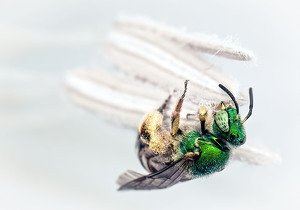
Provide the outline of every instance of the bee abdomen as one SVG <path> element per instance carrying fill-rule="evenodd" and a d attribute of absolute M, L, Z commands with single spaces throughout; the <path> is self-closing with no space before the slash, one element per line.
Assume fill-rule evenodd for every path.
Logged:
<path fill-rule="evenodd" d="M 163 118 L 162 114 L 158 111 L 155 110 L 150 112 L 145 116 L 144 120 L 139 129 L 141 140 L 144 143 L 149 145 L 150 150 L 156 154 L 165 154 L 169 152 L 171 147 L 172 147 L 172 141 L 173 139 L 170 133 L 166 129 L 162 127 L 162 122 Z"/>
<path fill-rule="evenodd" d="M 145 143 L 141 140 L 141 135 L 138 135 L 137 141 L 138 157 L 143 167 L 148 171 L 152 173 L 160 170 L 166 166 L 168 164 L 172 162 L 172 160 L 169 155 L 162 155 L 154 153 L 149 147 L 149 145 Z"/>

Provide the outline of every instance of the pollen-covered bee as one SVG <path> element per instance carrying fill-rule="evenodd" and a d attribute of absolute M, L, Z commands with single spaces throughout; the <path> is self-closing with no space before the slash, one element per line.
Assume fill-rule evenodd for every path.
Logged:
<path fill-rule="evenodd" d="M 270 163 L 278 160 L 278 156 L 245 144 L 246 136 L 244 126 L 245 121 L 251 116 L 253 105 L 253 96 L 251 87 L 249 91 L 250 104 L 248 113 L 242 121 L 239 111 L 239 105 L 245 104 L 248 98 L 239 89 L 237 84 L 229 79 L 204 58 L 203 53 L 207 53 L 232 59 L 246 61 L 250 60 L 254 57 L 250 52 L 244 49 L 212 37 L 195 34 L 191 34 L 139 17 L 122 17 L 114 26 L 105 43 L 107 57 L 116 65 L 109 71 L 97 69 L 84 69 L 71 72 L 67 78 L 67 89 L 71 99 L 80 105 L 122 125 L 135 129 L 139 124 L 137 145 L 140 162 L 150 174 L 143 175 L 133 171 L 128 171 L 119 177 L 120 190 L 135 189 L 159 189 L 169 187 L 177 183 L 223 170 L 229 159 L 240 160 L 256 164 Z M 184 90 L 179 92 L 185 80 Z"/>
<path fill-rule="evenodd" d="M 205 124 L 207 116 L 207 107 L 201 107 L 198 112 L 199 120 L 199 125 L 180 126 L 180 112 L 183 105 L 184 99 L 187 89 L 187 82 L 186 80 L 184 92 L 177 102 L 171 117 L 171 128 L 169 129 L 162 125 L 163 119 L 163 113 L 168 101 L 168 100 L 158 109 L 150 112 L 145 116 L 144 120 L 139 129 L 139 133 L 137 142 L 138 148 L 138 156 L 143 167 L 151 173 L 144 176 L 133 171 L 128 171 L 119 177 L 119 182 L 120 186 L 119 190 L 136 189 L 160 189 L 169 187 L 179 182 L 188 180 L 223 170 L 228 162 L 231 148 L 239 146 L 245 143 L 246 136 L 243 124 L 252 114 L 253 102 L 252 88 L 249 89 L 250 102 L 249 112 L 242 121 L 239 114 L 239 107 L 233 95 L 227 88 L 220 84 L 219 87 L 227 93 L 235 104 L 235 109 L 231 106 L 225 106 L 222 101 L 220 104 L 221 109 L 214 114 L 214 119 L 212 129 L 206 129 Z"/>

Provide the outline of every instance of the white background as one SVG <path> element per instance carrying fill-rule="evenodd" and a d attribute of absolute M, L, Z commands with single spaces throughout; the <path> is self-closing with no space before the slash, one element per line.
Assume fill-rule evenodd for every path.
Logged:
<path fill-rule="evenodd" d="M 155 0 L 149 1 L 125 0 L 95 1 L 90 0 L 64 1 L 8 1 L 0 0 L 0 209 L 188 209 L 299 209 L 300 181 L 299 155 L 300 151 L 299 134 L 300 124 L 299 115 L 300 93 L 300 6 L 297 0 L 273 1 L 262 0 L 230 1 Z M 75 68 L 89 66 L 102 66 L 103 58 L 100 46 L 106 31 L 119 14 L 139 14 L 193 31 L 217 34 L 222 38 L 232 35 L 243 46 L 253 51 L 257 58 L 255 62 L 246 63 L 213 57 L 212 62 L 232 77 L 240 81 L 241 87 L 244 91 L 251 85 L 254 89 L 255 108 L 252 116 L 247 123 L 248 142 L 279 154 L 283 160 L 280 165 L 264 166 L 253 166 L 237 162 L 232 163 L 222 172 L 209 177 L 179 184 L 167 190 L 140 192 L 117 192 L 116 178 L 128 168 L 144 172 L 137 159 L 134 147 L 136 132 L 115 126 L 76 106 L 69 101 L 64 88 L 64 79 L 67 72 Z M 242 109 L 242 113 L 247 113 L 247 107 Z"/>

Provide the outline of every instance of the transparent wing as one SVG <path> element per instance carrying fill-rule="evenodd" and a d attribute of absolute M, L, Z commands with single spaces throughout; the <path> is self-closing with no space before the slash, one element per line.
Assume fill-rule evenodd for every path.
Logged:
<path fill-rule="evenodd" d="M 172 186 L 177 183 L 181 181 L 187 171 L 187 169 L 192 161 L 193 160 L 185 159 L 187 158 L 183 158 L 166 167 L 157 172 L 147 175 L 144 176 L 140 174 L 133 171 L 128 171 L 119 177 L 118 182 L 121 186 L 120 186 L 119 190 L 140 190 L 161 189 L 166 188 Z"/>
<path fill-rule="evenodd" d="M 278 154 L 267 151 L 251 145 L 247 144 L 246 143 L 245 145 L 233 150 L 231 155 L 231 159 L 250 163 L 251 164 L 270 164 L 277 163 L 281 162 L 280 156 Z"/>
<path fill-rule="evenodd" d="M 105 43 L 106 54 L 114 66 L 114 70 L 106 71 L 98 69 L 84 69 L 71 72 L 67 77 L 67 89 L 70 96 L 77 104 L 130 127 L 136 128 L 145 113 L 160 106 L 170 94 L 173 96 L 168 107 L 174 107 L 175 102 L 183 89 L 184 80 L 189 79 L 188 90 L 182 112 L 183 117 L 190 113 L 196 113 L 200 105 L 212 107 L 221 101 L 229 101 L 228 96 L 217 85 L 223 83 L 236 97 L 240 104 L 245 103 L 246 98 L 238 89 L 238 85 L 229 79 L 209 63 L 205 59 L 201 53 L 208 53 L 229 58 L 243 60 L 249 60 L 253 57 L 248 51 L 219 40 L 214 37 L 207 37 L 197 34 L 192 34 L 138 17 L 120 18 L 111 30 Z M 170 115 L 171 109 L 166 113 Z"/>

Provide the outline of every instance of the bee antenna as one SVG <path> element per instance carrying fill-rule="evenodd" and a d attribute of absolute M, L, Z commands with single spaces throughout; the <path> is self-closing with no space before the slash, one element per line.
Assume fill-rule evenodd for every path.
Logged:
<path fill-rule="evenodd" d="M 247 115 L 242 121 L 241 123 L 243 124 L 252 114 L 253 106 L 253 92 L 251 86 L 249 89 L 249 96 L 250 100 L 249 111 Z"/>
<path fill-rule="evenodd" d="M 231 92 L 224 86 L 221 84 L 219 84 L 219 87 L 228 94 L 234 103 L 236 108 L 237 114 L 239 114 L 239 107 L 237 102 L 235 98 Z"/>

